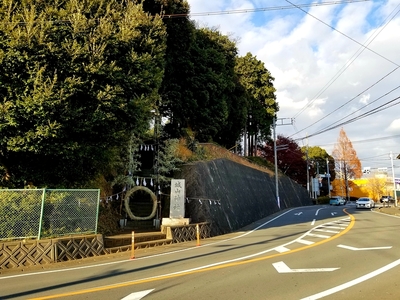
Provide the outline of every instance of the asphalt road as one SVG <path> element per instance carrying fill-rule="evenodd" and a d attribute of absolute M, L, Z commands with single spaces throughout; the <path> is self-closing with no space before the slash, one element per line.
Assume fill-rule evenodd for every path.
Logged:
<path fill-rule="evenodd" d="M 319 205 L 288 210 L 257 222 L 239 232 L 200 241 L 200 247 L 193 243 L 184 243 L 135 252 L 135 259 L 129 259 L 131 253 L 82 261 L 77 264 L 63 264 L 45 269 L 10 272 L 0 276 L 0 299 L 122 299 L 126 300 L 179 299 L 328 299 L 400 299 L 399 277 L 400 273 L 400 243 L 399 234 L 400 218 L 365 210 L 356 210 L 354 204 L 336 207 Z"/>

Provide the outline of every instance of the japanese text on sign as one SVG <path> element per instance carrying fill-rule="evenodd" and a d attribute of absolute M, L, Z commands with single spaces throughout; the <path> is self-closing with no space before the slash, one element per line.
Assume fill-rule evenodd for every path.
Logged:
<path fill-rule="evenodd" d="M 171 191 L 170 214 L 170 218 L 184 218 L 185 213 L 184 209 L 185 195 L 185 180 L 183 179 L 172 179 L 171 182 Z"/>

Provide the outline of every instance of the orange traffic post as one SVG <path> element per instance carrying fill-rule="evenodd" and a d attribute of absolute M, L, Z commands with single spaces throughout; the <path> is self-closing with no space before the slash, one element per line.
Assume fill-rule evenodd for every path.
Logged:
<path fill-rule="evenodd" d="M 200 246 L 200 233 L 199 226 L 200 225 L 196 224 L 196 230 L 197 242 L 197 246 Z"/>
<path fill-rule="evenodd" d="M 131 255 L 130 259 L 134 259 L 135 257 L 134 252 L 135 248 L 134 243 L 134 231 L 132 231 L 132 238 L 131 251 Z"/>

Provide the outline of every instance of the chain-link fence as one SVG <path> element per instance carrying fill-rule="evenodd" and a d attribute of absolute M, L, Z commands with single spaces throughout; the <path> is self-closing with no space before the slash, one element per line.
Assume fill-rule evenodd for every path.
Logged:
<path fill-rule="evenodd" d="M 38 238 L 36 239 L 55 237 L 67 235 L 89 233 L 97 233 L 97 226 L 98 218 L 100 190 L 96 190 L 42 189 L 23 189 L 19 190 L 15 189 L 0 189 L 0 240 L 31 238 Z"/>

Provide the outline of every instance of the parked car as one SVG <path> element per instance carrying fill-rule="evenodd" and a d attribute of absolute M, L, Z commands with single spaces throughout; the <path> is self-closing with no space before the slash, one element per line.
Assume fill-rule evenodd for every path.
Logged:
<path fill-rule="evenodd" d="M 329 204 L 332 205 L 338 205 L 336 206 L 344 205 L 346 201 L 345 200 L 345 199 L 340 196 L 332 196 L 330 199 Z"/>
<path fill-rule="evenodd" d="M 380 202 L 383 203 L 394 202 L 394 198 L 390 196 L 383 196 L 380 198 Z"/>
<path fill-rule="evenodd" d="M 373 199 L 366 197 L 360 197 L 356 202 L 356 208 L 371 208 L 375 207 L 375 201 Z"/>

